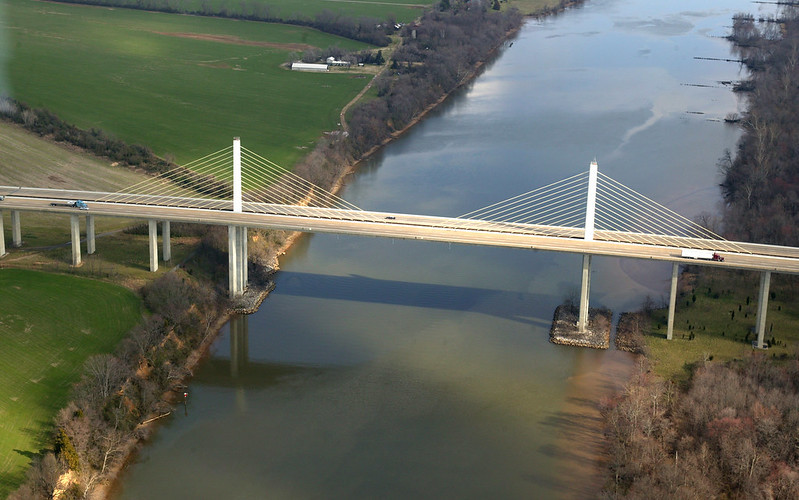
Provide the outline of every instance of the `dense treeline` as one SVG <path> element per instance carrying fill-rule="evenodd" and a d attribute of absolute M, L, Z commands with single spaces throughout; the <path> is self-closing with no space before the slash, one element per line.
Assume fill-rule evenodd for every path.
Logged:
<path fill-rule="evenodd" d="M 799 360 L 795 357 L 778 364 L 761 355 L 754 354 L 747 359 L 723 365 L 712 363 L 695 367 L 687 389 L 681 393 L 673 383 L 652 376 L 644 363 L 621 397 L 606 402 L 602 409 L 610 445 L 609 463 L 611 478 L 602 495 L 608 498 L 758 498 L 799 499 Z"/>
<path fill-rule="evenodd" d="M 125 8 L 181 14 L 208 16 L 245 20 L 280 23 L 311 27 L 331 34 L 380 46 L 387 46 L 390 42 L 389 35 L 394 33 L 396 23 L 393 18 L 382 20 L 369 17 L 360 17 L 356 19 L 327 10 L 321 12 L 312 17 L 296 14 L 289 17 L 279 17 L 264 1 L 254 0 L 241 0 L 236 2 L 234 8 L 228 3 L 223 3 L 219 8 L 215 8 L 208 2 L 202 1 L 199 9 L 191 8 L 184 3 L 170 0 L 57 0 L 63 3 L 71 3 Z"/>
<path fill-rule="evenodd" d="M 81 381 L 73 389 L 70 403 L 58 413 L 55 423 L 53 452 L 40 457 L 28 471 L 27 480 L 9 499 L 30 500 L 51 498 L 60 476 L 69 470 L 73 482 L 61 499 L 86 498 L 95 487 L 107 480 L 110 472 L 127 454 L 131 445 L 146 436 L 151 428 L 140 425 L 144 420 L 170 413 L 171 405 L 163 396 L 171 391 L 180 393 L 182 381 L 189 375 L 184 365 L 187 358 L 207 337 L 215 335 L 215 324 L 226 303 L 211 288 L 183 279 L 174 273 L 168 273 L 144 287 L 142 293 L 145 303 L 153 314 L 133 329 L 114 354 L 95 355 L 86 361 Z"/>
<path fill-rule="evenodd" d="M 750 70 L 750 78 L 739 87 L 748 90 L 748 109 L 741 120 L 743 134 L 735 154 L 728 154 L 718 163 L 724 177 L 721 186 L 726 205 L 725 232 L 734 239 L 799 246 L 799 123 L 799 36 L 799 8 L 787 6 L 782 9 L 779 20 L 767 19 L 756 21 L 752 15 L 740 14 L 735 16 L 731 38 L 741 59 Z"/>
<path fill-rule="evenodd" d="M 472 2 L 465 0 L 448 0 L 437 5 L 435 9 L 426 13 L 419 22 L 407 25 L 401 31 L 402 45 L 393 53 L 391 71 L 385 72 L 375 83 L 379 97 L 355 109 L 349 121 L 350 144 L 356 157 L 390 137 L 393 133 L 406 127 L 418 114 L 464 82 L 479 61 L 484 61 L 505 37 L 506 33 L 521 26 L 522 17 L 516 9 L 499 12 L 487 8 L 485 4 L 472 6 Z"/>

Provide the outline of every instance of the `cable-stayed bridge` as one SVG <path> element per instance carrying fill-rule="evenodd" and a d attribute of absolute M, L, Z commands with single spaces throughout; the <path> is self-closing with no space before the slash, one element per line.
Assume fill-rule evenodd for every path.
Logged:
<path fill-rule="evenodd" d="M 186 222 L 229 226 L 229 286 L 232 297 L 242 293 L 247 283 L 247 228 L 263 228 L 310 232 L 323 232 L 569 252 L 583 254 L 581 301 L 578 328 L 586 328 L 592 254 L 669 261 L 673 263 L 668 337 L 671 338 L 678 265 L 690 263 L 762 271 L 757 341 L 762 345 L 770 272 L 799 274 L 799 249 L 729 241 L 599 172 L 595 161 L 588 171 L 457 217 L 446 217 L 365 211 L 243 147 L 236 138 L 232 146 L 146 180 L 116 193 L 0 186 L 0 209 L 11 210 L 12 246 L 22 245 L 19 211 L 61 212 L 71 214 L 73 265 L 81 265 L 79 215 L 86 215 L 87 253 L 95 253 L 94 216 L 115 216 L 149 220 L 151 271 L 158 268 L 157 222 L 162 221 L 163 261 L 171 260 L 169 222 Z M 725 260 L 689 260 L 682 256 L 684 248 L 719 252 Z M 87 201 L 88 212 L 65 206 L 66 199 Z M 0 237 L 0 255 L 5 254 L 5 240 Z"/>

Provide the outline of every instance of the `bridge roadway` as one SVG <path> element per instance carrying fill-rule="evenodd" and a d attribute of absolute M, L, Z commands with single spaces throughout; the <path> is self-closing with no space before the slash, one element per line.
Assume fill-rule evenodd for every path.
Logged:
<path fill-rule="evenodd" d="M 0 186 L 0 192 L 5 198 L 0 204 L 0 209 L 116 217 L 287 230 L 306 232 L 319 232 L 518 248 L 643 259 L 792 274 L 799 274 L 799 248 L 700 239 L 650 236 L 647 241 L 660 238 L 664 243 L 658 245 L 643 242 L 641 234 L 596 230 L 593 241 L 583 240 L 583 229 L 519 224 L 417 215 L 244 202 L 241 214 L 232 212 L 232 201 L 136 195 L 121 195 L 108 193 Z M 681 248 L 699 248 L 721 252 L 725 262 L 691 260 L 681 257 Z M 88 202 L 91 210 L 83 212 L 74 208 L 51 206 L 50 203 L 78 199 Z"/>

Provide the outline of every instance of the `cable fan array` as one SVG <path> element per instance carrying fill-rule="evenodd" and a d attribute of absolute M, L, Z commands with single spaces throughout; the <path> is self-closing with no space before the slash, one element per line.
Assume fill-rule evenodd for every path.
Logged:
<path fill-rule="evenodd" d="M 231 210 L 233 190 L 232 145 L 223 149 L 130 186 L 121 192 L 106 195 L 96 201 L 114 203 L 139 204 L 207 209 Z M 271 161 L 243 147 L 241 151 L 242 193 L 243 211 L 269 213 L 272 205 L 289 205 L 294 207 L 293 214 L 300 215 L 319 216 L 319 211 L 303 210 L 303 207 L 325 208 L 333 211 L 362 212 L 357 206 L 314 184 Z"/>
<path fill-rule="evenodd" d="M 454 218 L 414 217 L 413 224 L 459 229 L 569 238 L 583 238 L 589 185 L 589 172 L 584 172 Z M 747 253 L 743 249 L 702 226 L 651 200 L 600 172 L 597 177 L 594 239 L 686 248 L 706 248 Z M 385 214 L 366 211 L 248 149 L 241 147 L 242 209 L 246 212 L 397 224 L 410 223 Z M 223 210 L 233 210 L 232 163 L 232 145 L 129 187 L 122 193 L 110 194 L 96 201 L 105 202 Z"/>
<path fill-rule="evenodd" d="M 653 245 L 694 248 L 710 247 L 728 251 L 742 252 L 746 251 L 699 224 L 688 219 L 607 176 L 599 171 L 597 179 L 594 240 L 621 241 Z M 470 227 L 477 221 L 490 221 L 519 232 L 533 231 L 538 234 L 565 237 L 582 237 L 585 225 L 589 178 L 587 171 L 471 212 L 458 217 L 461 227 Z"/>

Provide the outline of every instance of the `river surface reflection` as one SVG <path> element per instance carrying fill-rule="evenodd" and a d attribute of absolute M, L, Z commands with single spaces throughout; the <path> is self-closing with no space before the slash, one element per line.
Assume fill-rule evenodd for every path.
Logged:
<path fill-rule="evenodd" d="M 599 484 L 595 466 L 600 445 L 597 400 L 617 388 L 633 368 L 631 358 L 621 352 L 582 350 L 549 344 L 548 331 L 555 306 L 579 289 L 580 256 L 565 254 L 329 235 L 305 236 L 282 262 L 276 288 L 255 316 L 235 319 L 226 327 L 190 387 L 189 415 L 179 415 L 162 427 L 123 479 L 117 498 L 572 498 L 588 496 Z M 736 11 L 757 12 L 758 4 L 742 1 L 694 0 L 688 1 L 597 0 L 548 20 L 530 22 L 474 83 L 461 90 L 409 133 L 364 165 L 342 195 L 364 209 L 456 216 L 584 171 L 595 157 L 602 172 L 687 217 L 715 209 L 719 199 L 716 160 L 737 141 L 738 132 L 720 121 L 740 105 L 723 81 L 740 79 L 738 65 L 693 57 L 729 58 L 729 45 L 723 38 Z M 664 297 L 671 266 L 643 261 L 594 258 L 591 301 L 619 312 L 639 305 L 645 296 Z"/>

